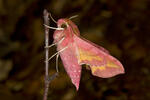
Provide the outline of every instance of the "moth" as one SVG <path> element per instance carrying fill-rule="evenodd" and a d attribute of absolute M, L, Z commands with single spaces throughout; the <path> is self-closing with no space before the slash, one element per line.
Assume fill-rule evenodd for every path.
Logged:
<path fill-rule="evenodd" d="M 62 18 L 57 21 L 57 28 L 46 26 L 53 29 L 57 29 L 54 32 L 53 36 L 54 40 L 52 45 L 57 45 L 57 50 L 58 52 L 54 55 L 53 56 L 57 55 L 57 59 L 60 54 L 60 56 L 62 61 L 65 69 L 67 73 L 71 79 L 72 82 L 75 86 L 77 90 L 79 89 L 79 85 L 80 81 L 81 73 L 82 66 L 81 65 L 85 64 L 89 66 L 91 70 L 92 75 L 103 78 L 107 78 L 112 77 L 119 74 L 123 74 L 124 73 L 124 69 L 123 66 L 117 59 L 110 55 L 110 54 L 107 50 L 100 46 L 96 45 L 96 44 L 89 41 L 80 36 L 80 33 L 78 28 L 71 20 L 66 18 Z M 50 60 L 52 58 L 51 56 Z"/>

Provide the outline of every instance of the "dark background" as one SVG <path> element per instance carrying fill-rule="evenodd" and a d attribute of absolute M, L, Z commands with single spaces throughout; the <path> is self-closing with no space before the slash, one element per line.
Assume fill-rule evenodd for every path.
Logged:
<path fill-rule="evenodd" d="M 71 82 L 64 69 L 60 59 L 59 60 L 59 70 L 60 74 L 56 79 L 51 82 L 49 92 L 48 100 L 150 100 L 150 0 L 0 0 L 0 100 L 42 100 L 43 93 L 44 87 L 44 38 L 43 15 L 43 11 L 45 8 L 51 13 L 55 20 L 64 17 L 68 18 L 74 15 L 79 15 L 79 17 L 72 19 L 78 26 L 82 36 L 87 39 L 91 41 L 104 47 L 109 50 L 111 54 L 120 60 L 124 66 L 126 73 L 121 75 L 116 76 L 112 78 L 106 79 L 96 77 L 91 75 L 91 72 L 83 68 L 82 76 L 79 91 L 77 92 Z M 50 61 L 50 74 L 55 73 L 55 59 Z M 56 47 L 50 49 L 50 56 L 56 52 Z M 50 44 L 53 40 L 52 36 L 54 30 L 50 30 Z M 55 23 L 51 21 L 50 26 L 56 27 Z"/>

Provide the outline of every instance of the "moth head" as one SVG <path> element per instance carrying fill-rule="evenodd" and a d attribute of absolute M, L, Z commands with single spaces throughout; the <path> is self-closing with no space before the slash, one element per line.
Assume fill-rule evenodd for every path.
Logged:
<path fill-rule="evenodd" d="M 62 30 L 56 30 L 54 33 L 53 37 L 55 42 L 57 42 L 61 40 L 66 37 L 66 32 L 65 31 L 69 26 L 67 21 L 65 20 L 67 19 L 60 19 L 57 21 L 57 25 L 58 29 L 64 29 Z"/>
<path fill-rule="evenodd" d="M 60 28 L 67 29 L 65 28 L 69 27 L 69 23 L 68 25 L 69 20 L 67 19 L 59 19 L 57 22 L 57 27 Z"/>
<path fill-rule="evenodd" d="M 64 38 L 69 37 L 69 38 L 73 36 L 73 34 L 75 34 L 79 36 L 79 32 L 80 33 L 77 27 L 70 19 L 65 18 L 63 19 L 59 19 L 57 22 L 57 28 L 60 29 L 64 29 L 62 30 L 56 30 L 54 33 L 54 37 L 53 35 L 54 41 L 58 42 L 59 41 L 63 39 L 61 38 Z"/>

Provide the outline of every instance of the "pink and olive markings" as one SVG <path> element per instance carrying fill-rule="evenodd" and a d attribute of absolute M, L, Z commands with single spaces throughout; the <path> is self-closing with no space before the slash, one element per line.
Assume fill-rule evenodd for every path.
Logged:
<path fill-rule="evenodd" d="M 124 73 L 124 69 L 121 63 L 115 58 L 110 55 L 109 55 L 108 51 L 104 50 L 104 48 L 98 46 L 97 47 L 95 43 L 93 46 L 90 42 L 89 44 L 88 41 L 82 39 L 76 36 L 74 37 L 78 48 L 80 49 L 77 49 L 81 52 L 80 56 L 80 60 L 82 60 L 79 62 L 90 65 L 93 75 L 104 78 L 106 78 L 114 76 L 118 74 Z M 95 70 L 96 72 L 93 71 Z"/>
<path fill-rule="evenodd" d="M 55 42 L 57 45 L 57 51 L 58 51 L 63 63 L 65 69 L 67 73 L 71 79 L 72 83 L 75 85 L 77 90 L 78 90 L 80 81 L 81 73 L 81 66 L 82 64 L 86 64 L 90 66 L 91 70 L 93 75 L 104 78 L 106 78 L 114 76 L 118 74 L 124 73 L 124 69 L 121 63 L 115 58 L 110 55 L 109 52 L 102 47 L 95 44 L 87 40 L 83 39 L 80 37 L 80 33 L 77 27 L 71 20 L 67 19 L 59 19 L 57 22 L 58 29 L 62 29 L 60 30 L 58 30 L 56 29 L 53 36 L 54 40 L 54 44 Z"/>

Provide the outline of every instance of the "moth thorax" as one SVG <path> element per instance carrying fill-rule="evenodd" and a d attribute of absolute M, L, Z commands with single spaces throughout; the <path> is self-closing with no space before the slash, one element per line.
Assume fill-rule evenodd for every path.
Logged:
<path fill-rule="evenodd" d="M 59 42 L 60 41 L 64 38 L 64 34 L 63 31 L 56 30 L 54 33 L 53 37 L 55 42 Z"/>

